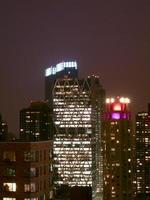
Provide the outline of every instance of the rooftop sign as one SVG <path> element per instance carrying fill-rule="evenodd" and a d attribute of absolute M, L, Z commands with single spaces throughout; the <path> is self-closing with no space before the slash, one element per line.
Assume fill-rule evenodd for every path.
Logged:
<path fill-rule="evenodd" d="M 75 61 L 71 61 L 69 62 L 63 62 L 59 63 L 55 66 L 53 67 L 52 65 L 51 67 L 46 69 L 45 72 L 45 76 L 55 75 L 56 73 L 61 71 L 65 69 L 66 68 L 73 68 L 77 69 L 77 62 Z"/>

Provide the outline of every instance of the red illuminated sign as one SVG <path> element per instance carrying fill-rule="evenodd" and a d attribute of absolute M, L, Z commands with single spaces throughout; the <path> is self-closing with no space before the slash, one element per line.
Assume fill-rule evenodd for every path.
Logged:
<path fill-rule="evenodd" d="M 113 106 L 113 111 L 121 111 L 122 109 L 121 108 L 121 104 L 119 103 L 114 103 Z"/>

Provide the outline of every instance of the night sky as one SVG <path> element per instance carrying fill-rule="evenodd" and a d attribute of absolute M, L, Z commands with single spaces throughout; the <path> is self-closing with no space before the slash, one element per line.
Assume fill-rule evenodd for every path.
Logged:
<path fill-rule="evenodd" d="M 0 110 L 4 120 L 8 121 L 9 130 L 15 132 L 19 132 L 19 111 L 23 108 L 29 106 L 31 100 L 44 100 L 44 72 L 45 68 L 62 61 L 77 60 L 79 67 L 79 76 L 82 77 L 93 74 L 99 75 L 103 86 L 106 90 L 107 96 L 125 95 L 131 98 L 133 111 L 135 112 L 147 109 L 147 103 L 150 102 L 150 0 L 51 0 L 1 0 L 0 3 L 0 94 Z"/>

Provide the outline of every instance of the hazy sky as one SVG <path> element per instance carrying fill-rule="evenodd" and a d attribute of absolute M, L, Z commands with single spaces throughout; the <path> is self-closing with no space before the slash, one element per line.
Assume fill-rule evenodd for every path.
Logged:
<path fill-rule="evenodd" d="M 8 123 L 10 130 L 15 132 L 19 130 L 19 113 L 20 109 L 29 106 L 31 100 L 44 100 L 44 71 L 46 67 L 53 65 L 63 60 L 77 60 L 79 67 L 79 76 L 82 77 L 92 74 L 99 75 L 103 86 L 106 90 L 107 96 L 125 95 L 131 98 L 132 106 L 136 112 L 147 108 L 147 103 L 150 102 L 150 0 L 92 0 L 1 0 L 0 5 L 0 95 L 0 111 L 3 117 Z"/>

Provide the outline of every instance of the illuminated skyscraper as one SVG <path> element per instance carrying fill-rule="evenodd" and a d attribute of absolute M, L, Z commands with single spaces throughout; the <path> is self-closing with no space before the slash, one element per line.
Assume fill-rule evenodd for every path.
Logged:
<path fill-rule="evenodd" d="M 61 78 L 63 78 L 65 76 L 72 78 L 77 78 L 78 72 L 77 67 L 77 63 L 76 61 L 73 61 L 69 62 L 63 62 L 59 63 L 55 66 L 52 66 L 46 69 L 45 72 L 45 100 L 47 100 L 50 104 L 51 107 L 52 105 L 52 93 L 54 85 L 56 79 Z"/>
<path fill-rule="evenodd" d="M 132 199 L 132 161 L 132 139 L 131 122 L 131 118 L 128 106 L 131 101 L 127 98 L 120 97 L 115 98 L 117 99 L 111 98 L 106 99 L 106 112 L 104 118 L 104 136 L 103 140 L 104 166 L 104 200 L 128 200 Z"/>
<path fill-rule="evenodd" d="M 75 62 L 58 63 L 55 68 L 51 68 L 46 70 L 46 99 L 53 103 L 53 117 L 56 131 L 54 135 L 54 166 L 55 178 L 54 182 L 55 186 L 67 185 L 71 187 L 76 186 L 92 186 L 93 192 L 93 196 L 99 195 L 99 199 L 102 199 L 103 181 L 102 174 L 103 168 L 102 164 L 101 143 L 102 126 L 101 122 L 104 106 L 105 93 L 101 85 L 98 77 L 92 76 L 85 79 L 79 80 L 77 77 L 77 63 Z M 49 85 L 53 80 L 53 83 L 50 87 Z M 62 68 L 58 68 L 59 65 Z"/>
<path fill-rule="evenodd" d="M 8 130 L 8 128 L 7 123 L 2 120 L 2 117 L 0 113 L 0 141 L 4 141 L 7 140 Z"/>
<path fill-rule="evenodd" d="M 102 169 L 101 142 L 101 121 L 103 109 L 104 92 L 101 86 L 98 78 L 93 76 L 86 79 L 81 80 L 75 79 L 57 79 L 54 86 L 53 95 L 53 103 L 54 121 L 56 129 L 56 133 L 54 137 L 54 166 L 58 176 L 55 180 L 55 184 L 58 185 L 65 184 L 71 186 L 92 186 L 95 195 L 96 192 L 102 192 Z"/>
<path fill-rule="evenodd" d="M 137 200 L 150 200 L 150 103 L 149 106 L 148 112 L 139 112 L 136 117 L 136 159 L 137 163 L 136 178 L 137 179 L 136 182 L 137 186 L 136 190 Z"/>
<path fill-rule="evenodd" d="M 47 140 L 52 139 L 53 135 L 53 129 L 52 122 L 51 111 L 48 105 L 44 102 L 31 102 L 31 105 L 27 108 L 21 110 L 20 113 L 20 139 L 23 141 L 34 141 Z"/>

